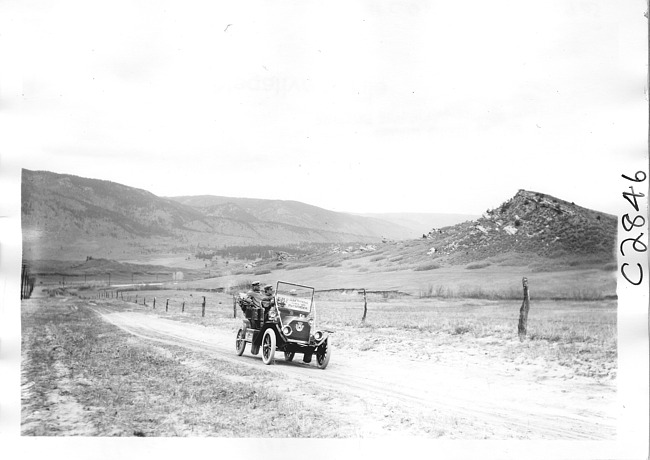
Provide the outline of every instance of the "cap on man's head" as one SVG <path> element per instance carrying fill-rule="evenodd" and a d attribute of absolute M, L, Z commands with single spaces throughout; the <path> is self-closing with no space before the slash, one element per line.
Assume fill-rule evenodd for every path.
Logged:
<path fill-rule="evenodd" d="M 250 284 L 253 286 L 260 285 L 260 282 L 259 281 L 255 281 Z"/>
<path fill-rule="evenodd" d="M 273 288 L 273 286 L 269 284 L 268 284 L 264 286 L 264 290 L 267 290 Z"/>

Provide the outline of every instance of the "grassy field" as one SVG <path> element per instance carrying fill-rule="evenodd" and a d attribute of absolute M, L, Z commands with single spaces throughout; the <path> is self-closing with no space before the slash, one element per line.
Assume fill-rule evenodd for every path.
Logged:
<path fill-rule="evenodd" d="M 364 310 L 364 297 L 357 291 L 335 292 L 316 292 L 316 322 L 319 327 L 335 331 L 334 340 L 337 348 L 356 350 L 387 350 L 413 355 L 413 346 L 427 348 L 429 354 L 435 354 L 435 346 L 486 341 L 495 343 L 494 349 L 510 360 L 513 353 L 521 353 L 517 330 L 521 301 L 457 298 L 424 298 L 387 293 L 367 293 L 367 313 L 365 321 L 361 321 Z M 552 301 L 548 300 L 532 301 L 528 319 L 526 354 L 557 362 L 574 370 L 581 376 L 615 377 L 617 352 L 616 300 L 587 301 L 583 300 Z M 226 293 L 168 290 L 125 292 L 125 303 L 130 308 L 180 321 L 203 324 L 235 331 L 242 317 L 241 311 L 233 306 L 232 296 Z M 203 295 L 206 300 L 205 317 L 202 316 Z M 156 309 L 152 307 L 156 297 Z M 138 294 L 138 303 L 133 302 Z"/>
<path fill-rule="evenodd" d="M 269 382 L 264 371 L 235 365 L 178 347 L 156 345 L 142 341 L 105 322 L 78 301 L 60 302 L 54 298 L 43 301 L 35 300 L 23 303 L 22 319 L 23 335 L 23 400 L 28 401 L 23 407 L 22 435 L 146 436 L 297 437 L 328 437 L 349 436 L 346 423 L 313 410 L 307 404 L 290 398 Z M 38 307 L 37 302 L 46 302 L 48 307 Z M 321 392 L 321 397 L 328 398 L 327 392 Z"/>
<path fill-rule="evenodd" d="M 234 338 L 243 314 L 234 309 L 230 293 L 171 290 L 144 290 L 122 293 L 120 297 L 98 299 L 98 291 L 52 288 L 49 296 L 27 300 L 22 303 L 22 434 L 28 436 L 195 436 L 304 438 L 323 437 L 353 437 L 367 429 L 368 418 L 381 421 L 382 430 L 404 429 L 404 415 L 397 406 L 376 407 L 359 419 L 323 410 L 325 404 L 348 404 L 347 395 L 315 385 L 307 397 L 296 400 L 262 368 L 244 367 L 215 357 L 209 352 L 199 352 L 168 344 L 158 344 L 132 335 L 104 321 L 88 307 L 97 303 L 113 311 L 137 313 L 224 330 Z M 611 386 L 617 374 L 616 300 L 586 301 L 531 301 L 527 338 L 521 343 L 516 332 L 521 301 L 456 298 L 431 298 L 378 292 L 367 294 L 367 317 L 363 322 L 364 296 L 353 291 L 316 292 L 317 326 L 333 331 L 331 339 L 335 355 L 380 363 L 395 355 L 402 362 L 436 363 L 462 369 L 470 356 L 475 364 L 496 366 L 509 376 L 526 371 L 540 381 L 559 378 L 564 382 L 577 378 Z M 421 417 L 415 425 L 427 436 L 442 437 L 450 427 L 436 418 Z M 205 317 L 202 313 L 203 295 L 206 303 Z"/>
<path fill-rule="evenodd" d="M 413 270 L 387 271 L 375 266 L 368 258 L 364 263 L 357 261 L 347 261 L 340 267 L 314 267 L 306 266 L 294 269 L 276 269 L 265 275 L 257 275 L 253 272 L 235 275 L 224 275 L 202 280 L 190 281 L 182 285 L 188 288 L 202 288 L 206 289 L 225 288 L 248 283 L 257 278 L 263 283 L 273 283 L 278 280 L 287 281 L 314 286 L 318 290 L 338 289 L 342 288 L 405 292 L 415 296 L 453 298 L 516 299 L 522 298 L 522 277 L 528 277 L 531 297 L 537 299 L 598 300 L 616 297 L 616 278 L 614 272 L 593 268 L 556 271 L 534 272 L 525 267 L 492 265 L 477 269 L 468 269 L 463 266 L 449 266 L 431 270 Z"/>

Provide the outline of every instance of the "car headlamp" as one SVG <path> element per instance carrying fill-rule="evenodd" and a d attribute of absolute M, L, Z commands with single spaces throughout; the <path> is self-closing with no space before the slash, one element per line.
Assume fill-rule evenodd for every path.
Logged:
<path fill-rule="evenodd" d="M 285 336 L 287 336 L 291 335 L 292 331 L 291 327 L 287 325 L 282 328 L 282 331 Z"/>
<path fill-rule="evenodd" d="M 314 335 L 314 339 L 318 341 L 322 339 L 323 335 L 323 332 L 321 331 L 317 331 Z"/>

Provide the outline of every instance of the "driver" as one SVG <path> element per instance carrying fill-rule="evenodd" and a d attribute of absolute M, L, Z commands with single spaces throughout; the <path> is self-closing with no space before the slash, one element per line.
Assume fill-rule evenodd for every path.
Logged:
<path fill-rule="evenodd" d="M 261 300 L 261 303 L 264 308 L 268 308 L 269 307 L 273 304 L 274 300 L 274 293 L 273 286 L 269 284 L 267 284 L 264 288 L 264 294 Z"/>

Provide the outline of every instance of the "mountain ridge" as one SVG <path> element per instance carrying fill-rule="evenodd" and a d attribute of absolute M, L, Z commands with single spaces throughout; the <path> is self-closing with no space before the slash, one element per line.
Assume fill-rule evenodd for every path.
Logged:
<path fill-rule="evenodd" d="M 379 242 L 386 232 L 389 237 L 403 237 L 407 230 L 390 223 L 349 216 L 298 202 L 282 202 L 275 200 L 235 199 L 240 204 L 223 204 L 211 210 L 201 206 L 191 206 L 170 198 L 156 196 L 151 192 L 109 181 L 43 171 L 22 170 L 22 202 L 23 248 L 26 257 L 59 258 L 94 256 L 117 257 L 134 251 L 142 253 L 159 251 L 186 250 L 195 245 L 214 246 L 245 244 L 283 244 L 303 241 L 307 242 L 334 243 L 352 241 Z M 242 200 L 248 200 L 250 210 L 243 209 Z M 311 217 L 300 216 L 308 208 Z"/>
<path fill-rule="evenodd" d="M 222 197 L 209 195 L 174 197 L 159 197 L 147 191 L 108 181 L 42 171 L 23 170 L 22 202 L 23 250 L 25 259 L 82 259 L 88 256 L 125 260 L 137 254 L 170 253 L 194 254 L 200 248 L 246 245 L 281 245 L 301 243 L 390 243 L 393 239 L 407 241 L 402 235 L 413 230 L 373 217 L 334 212 L 296 201 Z M 605 213 L 588 209 L 546 194 L 521 189 L 510 199 L 476 219 L 418 232 L 417 238 L 430 247 L 426 251 L 428 260 L 437 259 L 455 264 L 487 259 L 506 253 L 534 254 L 548 259 L 565 255 L 609 261 L 614 260 L 617 229 L 617 217 Z"/>

